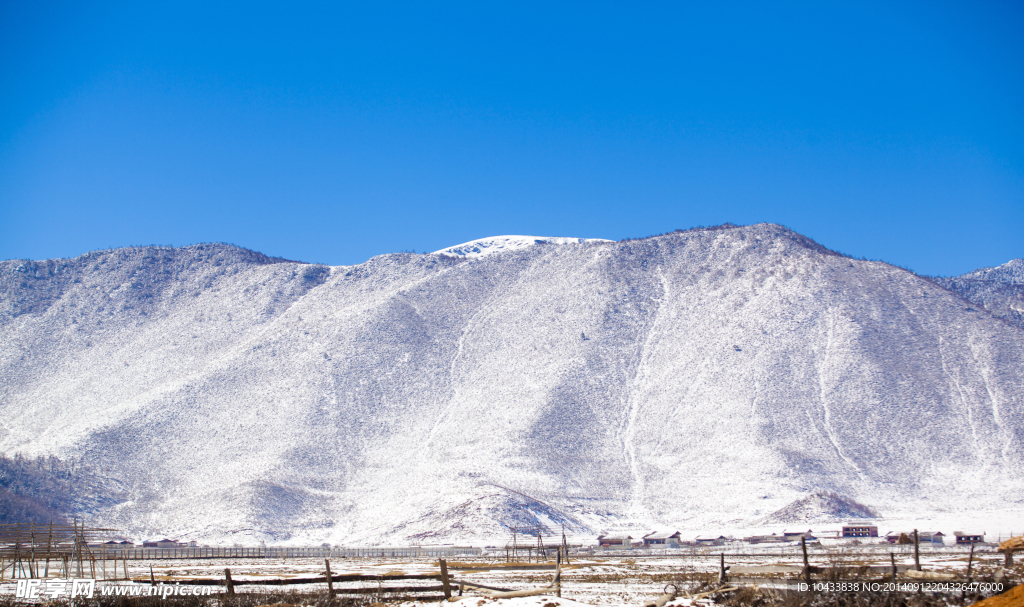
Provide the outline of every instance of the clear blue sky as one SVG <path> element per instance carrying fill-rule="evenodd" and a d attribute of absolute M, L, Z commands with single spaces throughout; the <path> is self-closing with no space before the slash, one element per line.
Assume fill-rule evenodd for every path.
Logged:
<path fill-rule="evenodd" d="M 333 264 L 356 264 L 378 254 L 403 250 L 430 251 L 483 236 L 517 234 L 622 239 L 700 225 L 770 221 L 786 225 L 844 253 L 890 261 L 926 274 L 954 274 L 1024 256 L 1024 3 L 1016 2 L 598 3 L 463 3 L 53 2 L 6 0 L 0 3 L 0 259 L 70 257 L 94 250 L 127 245 L 229 242 L 277 256 Z"/>

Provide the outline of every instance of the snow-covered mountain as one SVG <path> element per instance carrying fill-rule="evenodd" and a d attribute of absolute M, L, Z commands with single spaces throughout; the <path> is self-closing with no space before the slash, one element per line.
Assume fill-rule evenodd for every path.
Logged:
<path fill-rule="evenodd" d="M 864 505 L 853 501 L 831 492 L 821 491 L 800 499 L 773 513 L 764 518 L 761 523 L 765 525 L 781 525 L 798 523 L 813 524 L 822 523 L 826 524 L 841 521 L 878 518 L 879 513 Z"/>
<path fill-rule="evenodd" d="M 994 268 L 984 268 L 955 277 L 938 277 L 932 279 L 944 287 L 959 294 L 969 301 L 982 307 L 997 316 L 1024 328 L 1024 259 L 1017 258 Z"/>
<path fill-rule="evenodd" d="M 141 537 L 157 533 L 210 540 L 255 538 L 354 544 L 501 540 L 508 525 L 542 522 L 584 533 L 635 523 L 655 527 L 719 527 L 757 520 L 822 491 L 892 516 L 1024 509 L 1024 330 L 922 277 L 886 264 L 848 259 L 778 225 L 689 230 L 626 243 L 528 238 L 524 246 L 454 247 L 434 255 L 391 254 L 354 266 L 330 267 L 279 260 L 227 245 L 116 249 L 65 260 L 0 262 L 0 452 L 82 459 L 109 484 L 110 497 L 91 501 L 91 519 Z M 822 510 L 813 499 L 792 511 Z"/>

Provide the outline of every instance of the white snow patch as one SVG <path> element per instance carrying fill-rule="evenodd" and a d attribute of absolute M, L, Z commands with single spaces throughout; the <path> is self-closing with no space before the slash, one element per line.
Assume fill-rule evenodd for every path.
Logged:
<path fill-rule="evenodd" d="M 540 244 L 574 244 L 590 242 L 613 242 L 605 239 L 592 239 L 568 237 L 546 237 L 515 235 L 506 235 L 478 239 L 434 252 L 434 254 L 440 254 L 455 257 L 461 257 L 474 259 L 497 253 L 521 249 Z"/>

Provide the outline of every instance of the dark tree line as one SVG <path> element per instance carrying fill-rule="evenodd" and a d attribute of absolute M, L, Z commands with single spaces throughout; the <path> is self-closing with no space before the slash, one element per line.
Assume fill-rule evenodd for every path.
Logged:
<path fill-rule="evenodd" d="M 42 524 L 52 522 L 67 522 L 67 513 L 71 511 L 77 473 L 76 464 L 52 456 L 25 458 L 19 454 L 12 457 L 0 454 L 0 523 L 23 523 L 32 522 Z"/>

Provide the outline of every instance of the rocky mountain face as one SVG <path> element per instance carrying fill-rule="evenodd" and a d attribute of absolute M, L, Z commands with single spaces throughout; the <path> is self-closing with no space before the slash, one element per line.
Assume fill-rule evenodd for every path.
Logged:
<path fill-rule="evenodd" d="M 226 245 L 116 249 L 67 260 L 0 262 L 0 453 L 32 456 L 53 455 L 89 468 L 97 498 L 78 501 L 79 514 L 137 537 L 159 534 L 211 541 L 325 541 L 343 543 L 500 542 L 510 525 L 548 524 L 584 534 L 630 524 L 697 529 L 756 521 L 815 493 L 889 514 L 1024 508 L 1024 329 L 930 280 L 886 264 L 848 259 L 778 225 L 684 231 L 625 243 L 541 238 L 528 246 L 454 247 L 445 254 L 388 254 L 355 266 L 329 267 L 280 260 Z"/>
<path fill-rule="evenodd" d="M 998 267 L 981 269 L 955 277 L 936 277 L 931 279 L 936 283 L 960 295 L 970 302 L 984 308 L 994 315 L 1018 326 L 1024 328 L 1024 259 L 1017 258 Z"/>

